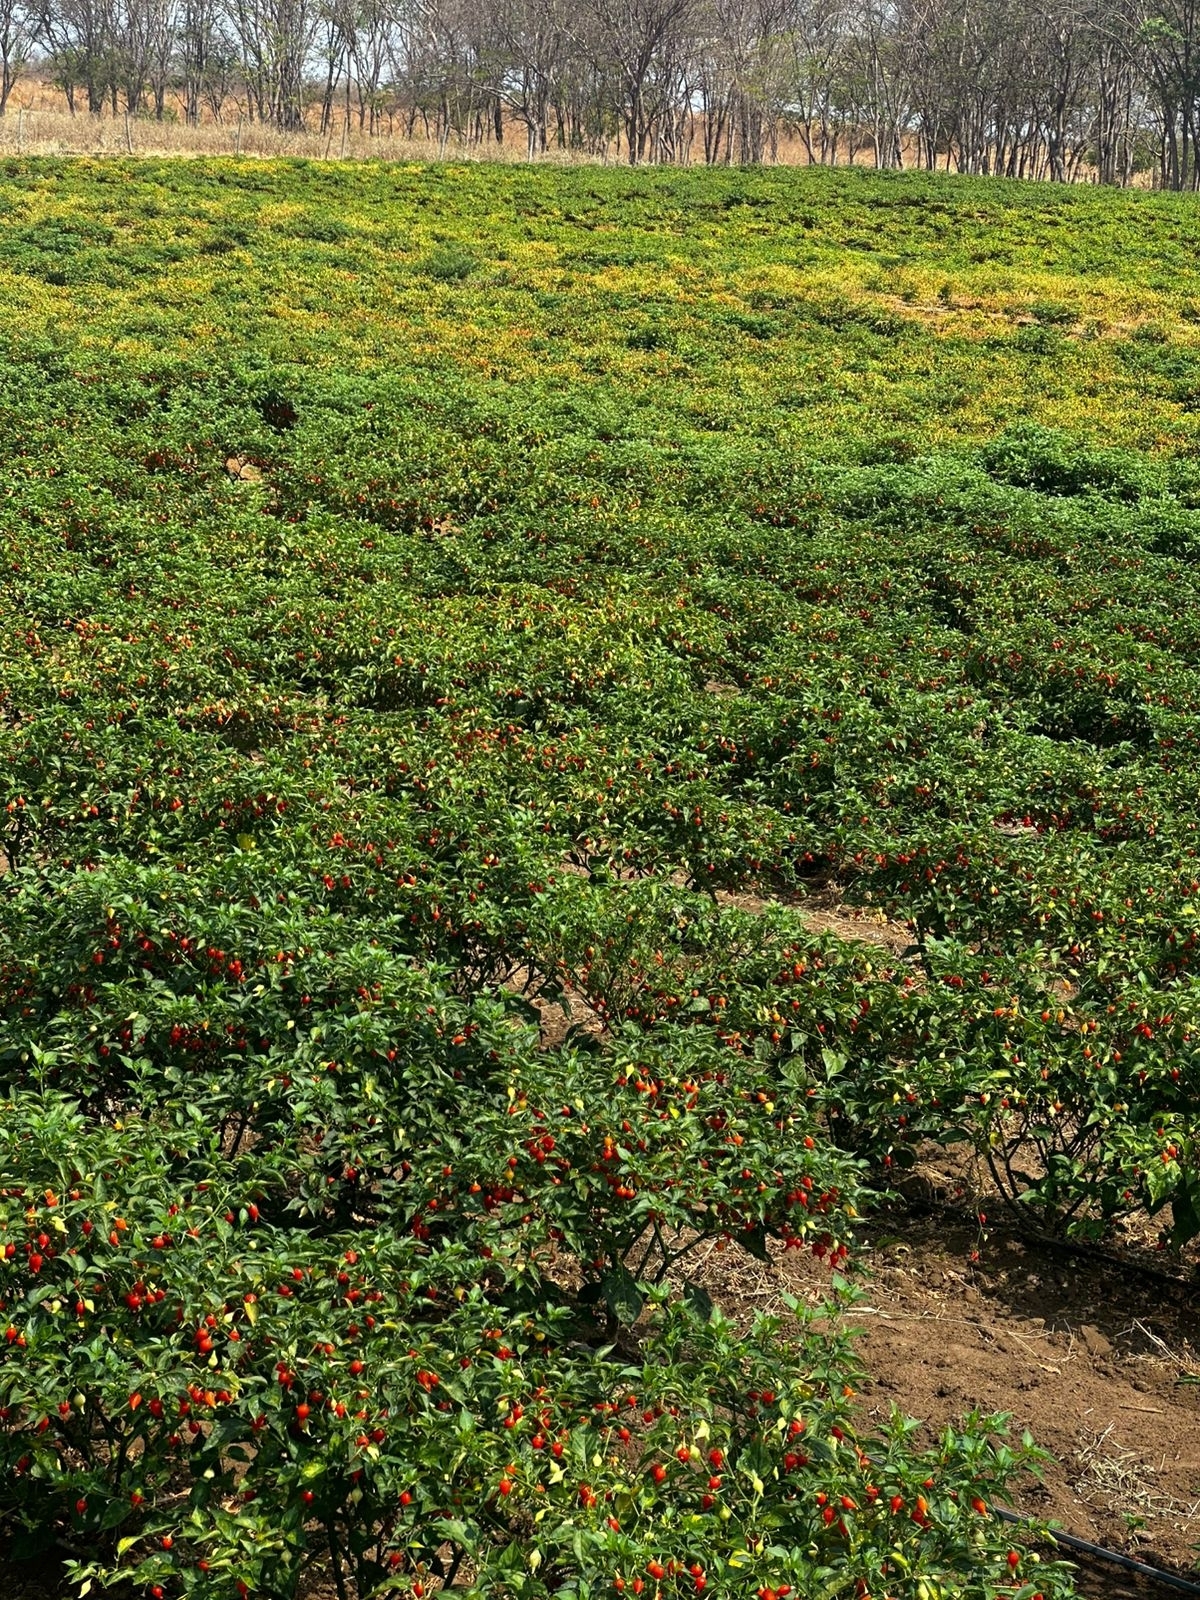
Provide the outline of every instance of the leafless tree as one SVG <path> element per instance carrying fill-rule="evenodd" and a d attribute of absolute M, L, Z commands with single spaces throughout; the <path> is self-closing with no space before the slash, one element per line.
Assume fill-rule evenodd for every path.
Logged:
<path fill-rule="evenodd" d="M 1138 34 L 1143 48 L 1159 142 L 1159 174 L 1164 186 L 1177 189 L 1200 189 L 1200 0 L 1152 0 L 1140 23 Z"/>
<path fill-rule="evenodd" d="M 661 140 L 674 130 L 668 127 L 671 112 L 679 107 L 682 90 L 691 84 L 686 71 L 690 25 L 699 9 L 699 0 L 584 0 L 584 16 L 591 26 L 581 37 L 597 71 L 611 77 L 617 95 L 625 136 L 625 157 L 631 165 L 659 156 Z"/>
<path fill-rule="evenodd" d="M 253 116 L 261 121 L 270 123 L 285 132 L 303 127 L 304 84 L 321 15 L 312 0 L 226 0 L 226 19 L 232 35 L 237 43 Z"/>
<path fill-rule="evenodd" d="M 220 0 L 179 0 L 174 16 L 173 63 L 182 92 L 184 119 L 191 125 L 198 124 L 205 109 L 219 122 L 231 85 L 231 79 L 236 60 L 236 50 L 227 29 Z"/>
<path fill-rule="evenodd" d="M 503 135 L 503 113 L 506 109 L 525 129 L 527 155 L 531 160 L 548 149 L 551 120 L 563 86 L 563 72 L 573 55 L 572 14 L 566 0 L 496 0 L 495 13 L 497 46 L 495 89 L 500 118 L 498 132 Z"/>
<path fill-rule="evenodd" d="M 38 35 L 40 17 L 22 0 L 0 0 L 0 115 L 4 115 L 15 84 L 27 65 Z"/>
<path fill-rule="evenodd" d="M 76 111 L 78 93 L 81 88 L 86 98 L 86 108 L 92 115 L 100 115 L 115 90 L 113 16 L 106 0 L 57 0 L 45 7 L 40 20 L 41 33 L 48 46 L 48 62 L 54 81 L 62 87 L 72 114 Z"/>

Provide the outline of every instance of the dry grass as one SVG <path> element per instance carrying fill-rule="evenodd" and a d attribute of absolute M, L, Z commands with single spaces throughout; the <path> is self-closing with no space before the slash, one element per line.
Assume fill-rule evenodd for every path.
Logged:
<path fill-rule="evenodd" d="M 1140 1318 L 1134 1318 L 1129 1328 L 1123 1331 L 1128 1335 L 1137 1333 L 1148 1348 L 1140 1358 L 1166 1362 L 1174 1371 L 1177 1382 L 1189 1384 L 1200 1383 L 1200 1371 L 1196 1370 L 1195 1356 L 1190 1343 L 1185 1342 L 1183 1348 L 1186 1353 L 1183 1357 L 1174 1350 Z"/>
<path fill-rule="evenodd" d="M 1111 1424 L 1101 1432 L 1081 1435 L 1075 1454 L 1075 1490 L 1082 1500 L 1093 1503 L 1098 1501 L 1128 1520 L 1135 1533 L 1139 1524 L 1165 1518 L 1182 1531 L 1190 1531 L 1200 1520 L 1200 1500 L 1185 1502 L 1154 1487 L 1159 1471 L 1152 1462 L 1119 1444 L 1113 1437 L 1115 1424 Z"/>
<path fill-rule="evenodd" d="M 33 76 L 20 78 L 6 114 L 0 117 L 0 155 L 189 157 L 240 156 L 260 158 L 352 159 L 401 163 L 438 161 L 524 164 L 529 161 L 526 130 L 516 119 L 506 119 L 504 144 L 422 136 L 410 138 L 394 130 L 374 135 L 356 126 L 356 112 L 346 121 L 340 107 L 334 114 L 334 127 L 324 132 L 313 126 L 291 134 L 252 122 L 235 101 L 226 104 L 220 122 L 207 115 L 198 127 L 185 123 L 179 97 L 167 99 L 168 120 L 160 122 L 143 115 L 69 113 L 62 90 Z M 611 148 L 588 150 L 550 149 L 535 158 L 537 164 L 562 166 L 625 165 L 625 152 L 614 143 Z M 783 129 L 772 165 L 807 166 L 811 160 L 799 133 Z M 849 165 L 873 166 L 870 151 L 864 146 Z M 702 160 L 703 143 L 698 134 L 691 162 Z"/>
<path fill-rule="evenodd" d="M 244 157 L 372 160 L 403 163 L 436 160 L 518 163 L 526 160 L 525 142 L 518 137 L 502 145 L 466 143 L 383 134 L 375 136 L 339 123 L 326 134 L 312 129 L 289 134 L 242 119 L 192 126 L 179 122 L 70 113 L 59 109 L 17 107 L 0 119 L 0 155 L 78 156 L 207 157 L 240 155 Z M 580 152 L 553 150 L 540 159 L 543 164 L 578 165 L 601 163 L 604 158 Z"/>

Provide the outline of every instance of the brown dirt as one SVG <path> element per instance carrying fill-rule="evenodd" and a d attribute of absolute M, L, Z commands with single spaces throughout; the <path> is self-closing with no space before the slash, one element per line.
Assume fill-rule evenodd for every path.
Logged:
<path fill-rule="evenodd" d="M 540 1015 L 540 1043 L 543 1048 L 552 1048 L 562 1044 L 571 1028 L 575 1028 L 578 1033 L 597 1038 L 606 1030 L 604 1021 L 583 996 L 568 986 L 564 990 L 564 1003 L 550 1001 L 536 994 L 529 996 Z"/>
<path fill-rule="evenodd" d="M 55 1592 L 34 1576 L 26 1574 L 23 1563 L 13 1563 L 0 1559 L 0 1590 L 7 1600 L 59 1600 Z"/>
<path fill-rule="evenodd" d="M 761 895 L 751 892 L 717 890 L 715 898 L 719 905 L 760 914 L 773 905 L 786 905 L 799 912 L 812 932 L 831 934 L 840 939 L 882 946 L 898 957 L 913 945 L 913 936 L 907 924 L 887 918 L 883 912 L 874 908 L 849 905 L 842 900 L 840 887 L 831 883 L 814 890 L 785 895 Z"/>
<path fill-rule="evenodd" d="M 1195 1315 L 1074 1263 L 1045 1259 L 1013 1237 L 990 1240 L 980 1267 L 964 1267 L 975 1232 L 927 1221 L 910 1229 L 911 1245 L 882 1243 L 872 1254 L 876 1278 L 857 1320 L 864 1327 L 863 1353 L 872 1375 L 868 1410 L 885 1413 L 893 1403 L 936 1424 L 948 1421 L 964 1409 L 1005 1410 L 1057 1458 L 1042 1488 L 1025 1494 L 1024 1508 L 1057 1519 L 1068 1531 L 1118 1550 L 1149 1550 L 1161 1565 L 1191 1565 L 1200 1534 L 1200 1391 L 1179 1386 L 1180 1373 L 1200 1367 L 1200 1357 L 1188 1342 L 1196 1330 Z"/>
<path fill-rule="evenodd" d="M 542 993 L 536 982 L 531 981 L 529 969 L 522 967 L 514 970 L 504 986 L 523 997 L 536 1011 L 539 1025 L 539 1042 L 542 1049 L 555 1048 L 563 1043 L 572 1027 L 580 1034 L 598 1037 L 604 1033 L 606 1025 L 602 1017 L 594 1010 L 585 997 L 569 985 L 564 986 L 561 1000 L 553 1000 Z"/>

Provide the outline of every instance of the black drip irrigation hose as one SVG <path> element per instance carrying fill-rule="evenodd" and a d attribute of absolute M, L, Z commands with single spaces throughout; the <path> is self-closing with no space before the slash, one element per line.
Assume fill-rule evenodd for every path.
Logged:
<path fill-rule="evenodd" d="M 1134 1573 L 1157 1584 L 1200 1597 L 1200 1584 L 1157 1567 L 1111 1550 L 1075 1535 L 1061 1531 L 1048 1533 L 1048 1538 L 1056 1545 L 1082 1553 L 1126 1571 Z M 1018 1524 L 1025 1520 L 1014 1513 L 998 1507 L 992 1507 L 994 1514 L 1005 1522 Z"/>
<path fill-rule="evenodd" d="M 1022 1243 L 1043 1249 L 1050 1253 L 1072 1258 L 1130 1277 L 1153 1281 L 1186 1300 L 1200 1298 L 1200 1277 L 1190 1280 L 1143 1261 L 1128 1258 L 1088 1242 L 1066 1239 L 1043 1233 L 1034 1228 L 1009 1205 L 1003 1214 L 1013 1233 Z M 977 1212 L 969 1207 L 930 1197 L 909 1196 L 899 1191 L 904 1206 L 910 1213 L 943 1218 L 968 1226 L 978 1223 Z M 874 1220 L 881 1215 L 877 1212 L 867 1222 Z"/>

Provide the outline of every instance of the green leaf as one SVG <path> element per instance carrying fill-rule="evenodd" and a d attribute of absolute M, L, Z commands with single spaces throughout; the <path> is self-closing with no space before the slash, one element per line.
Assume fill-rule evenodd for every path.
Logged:
<path fill-rule="evenodd" d="M 684 1303 L 693 1314 L 704 1321 L 711 1320 L 714 1309 L 714 1303 L 710 1294 L 702 1286 L 689 1281 L 684 1288 L 683 1295 Z"/>
<path fill-rule="evenodd" d="M 618 1265 L 602 1276 L 600 1283 L 600 1288 L 609 1313 L 620 1324 L 630 1326 L 637 1321 L 645 1301 L 644 1293 L 632 1274 L 623 1266 Z"/>
<path fill-rule="evenodd" d="M 768 1234 L 764 1225 L 760 1224 L 752 1228 L 744 1231 L 738 1235 L 738 1241 L 744 1249 L 757 1259 L 764 1262 L 769 1262 L 771 1258 L 768 1248 Z"/>

